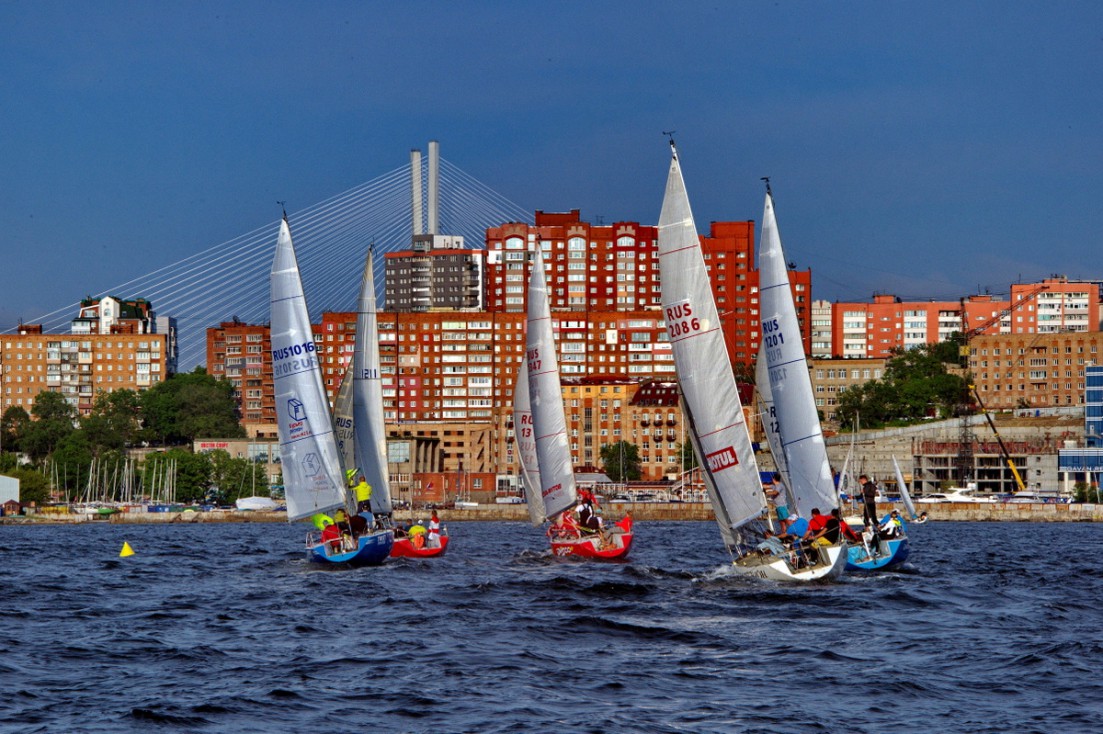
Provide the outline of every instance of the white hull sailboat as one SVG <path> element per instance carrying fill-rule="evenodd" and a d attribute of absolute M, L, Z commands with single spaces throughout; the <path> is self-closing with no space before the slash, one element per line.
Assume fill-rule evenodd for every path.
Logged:
<path fill-rule="evenodd" d="M 791 288 L 787 265 L 777 224 L 771 192 L 768 183 L 758 252 L 760 335 L 767 376 L 767 382 L 772 399 L 781 451 L 785 457 L 787 485 L 797 517 L 809 521 L 818 513 L 827 515 L 838 508 L 838 495 L 834 484 L 813 392 L 802 335 Z M 846 565 L 847 545 L 840 532 L 832 545 L 819 548 L 820 555 L 827 555 L 833 575 L 841 573 Z M 790 525 L 790 529 L 801 526 L 799 520 Z"/>
<path fill-rule="evenodd" d="M 760 553 L 756 548 L 768 529 L 767 504 L 728 353 L 676 152 L 671 141 L 672 157 L 659 224 L 658 248 L 663 314 L 672 348 L 689 434 L 702 466 L 702 474 L 725 545 L 734 556 L 733 567 L 738 574 L 781 581 L 809 581 L 837 575 L 842 569 L 841 552 L 815 551 L 815 565 L 796 550 L 776 555 Z"/>

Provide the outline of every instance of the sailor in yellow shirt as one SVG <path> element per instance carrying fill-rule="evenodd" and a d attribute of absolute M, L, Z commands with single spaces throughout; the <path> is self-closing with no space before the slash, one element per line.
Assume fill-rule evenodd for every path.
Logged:
<path fill-rule="evenodd" d="M 370 513 L 370 501 L 372 493 L 372 486 L 368 484 L 364 475 L 360 473 L 359 480 L 355 486 L 354 491 L 357 502 L 357 511 L 361 513 Z"/>

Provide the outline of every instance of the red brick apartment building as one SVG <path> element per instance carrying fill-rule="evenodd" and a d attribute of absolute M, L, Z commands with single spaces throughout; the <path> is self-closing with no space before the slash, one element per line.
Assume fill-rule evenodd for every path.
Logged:
<path fill-rule="evenodd" d="M 1011 285 L 1009 300 L 1001 300 L 989 295 L 973 295 L 957 301 L 902 301 L 893 295 L 875 295 L 872 303 L 838 302 L 832 304 L 832 356 L 844 358 L 886 358 L 894 348 L 911 348 L 924 344 L 946 341 L 953 333 L 990 334 L 1013 334 L 1099 331 L 1099 290 L 1095 284 L 1070 281 L 1063 277 L 1055 277 L 1038 283 Z"/>

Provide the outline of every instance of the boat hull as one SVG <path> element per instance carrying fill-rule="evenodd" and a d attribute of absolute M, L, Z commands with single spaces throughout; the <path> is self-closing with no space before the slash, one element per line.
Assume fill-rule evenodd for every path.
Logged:
<path fill-rule="evenodd" d="M 604 533 L 588 533 L 576 538 L 551 537 L 551 552 L 557 556 L 575 556 L 583 558 L 601 560 L 619 560 L 625 558 L 631 547 L 633 539 L 633 521 L 630 514 L 611 527 Z"/>
<path fill-rule="evenodd" d="M 607 544 L 598 533 L 573 539 L 556 539 L 551 542 L 552 553 L 557 556 L 574 556 L 591 559 L 604 560 L 616 560 L 623 559 L 629 552 L 633 538 L 632 532 L 614 534 L 611 541 Z"/>
<path fill-rule="evenodd" d="M 416 547 L 410 538 L 396 538 L 390 552 L 391 557 L 426 558 L 439 556 L 444 554 L 449 544 L 449 539 L 447 535 L 442 535 L 440 539 L 440 545 L 436 547 Z"/>
<path fill-rule="evenodd" d="M 849 547 L 846 567 L 847 571 L 875 571 L 887 569 L 902 563 L 907 559 L 910 549 L 908 539 L 906 537 L 881 541 L 879 553 L 872 555 L 867 554 L 865 547 L 861 545 L 853 545 Z"/>
<path fill-rule="evenodd" d="M 344 564 L 358 566 L 380 565 L 390 556 L 394 541 L 393 531 L 389 529 L 362 535 L 357 539 L 357 548 L 349 550 L 336 549 L 324 543 L 314 543 L 307 546 L 307 559 L 313 562 L 332 564 Z"/>
<path fill-rule="evenodd" d="M 750 555 L 732 562 L 735 572 L 740 575 L 777 581 L 805 583 L 803 582 L 833 580 L 841 576 L 846 566 L 846 545 L 837 545 L 817 549 L 820 557 L 814 567 L 796 568 L 791 564 L 788 556 L 760 556 Z"/>

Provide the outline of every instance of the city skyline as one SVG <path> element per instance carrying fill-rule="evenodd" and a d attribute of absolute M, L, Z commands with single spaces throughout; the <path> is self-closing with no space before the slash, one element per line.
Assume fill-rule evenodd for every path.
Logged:
<path fill-rule="evenodd" d="M 0 329 L 113 286 L 275 220 L 278 200 L 305 207 L 404 164 L 409 149 L 439 138 L 448 159 L 529 211 L 580 209 L 586 221 L 657 221 L 667 154 L 662 132 L 675 129 L 699 230 L 712 220 L 761 219 L 764 174 L 772 177 L 786 253 L 799 269 L 812 268 L 813 299 L 861 301 L 880 291 L 908 299 L 957 297 L 1060 274 L 1073 279 L 1101 279 L 1087 254 L 1099 239 L 1102 143 L 1098 140 L 1101 9 L 1092 4 L 930 3 L 914 6 L 854 2 L 832 5 L 734 3 L 718 8 L 675 8 L 667 3 L 560 4 L 553 15 L 534 3 L 442 5 L 188 3 L 92 5 L 18 2 L 0 7 L 0 83 L 4 84 L 6 196 L 0 197 L 3 269 Z"/>

